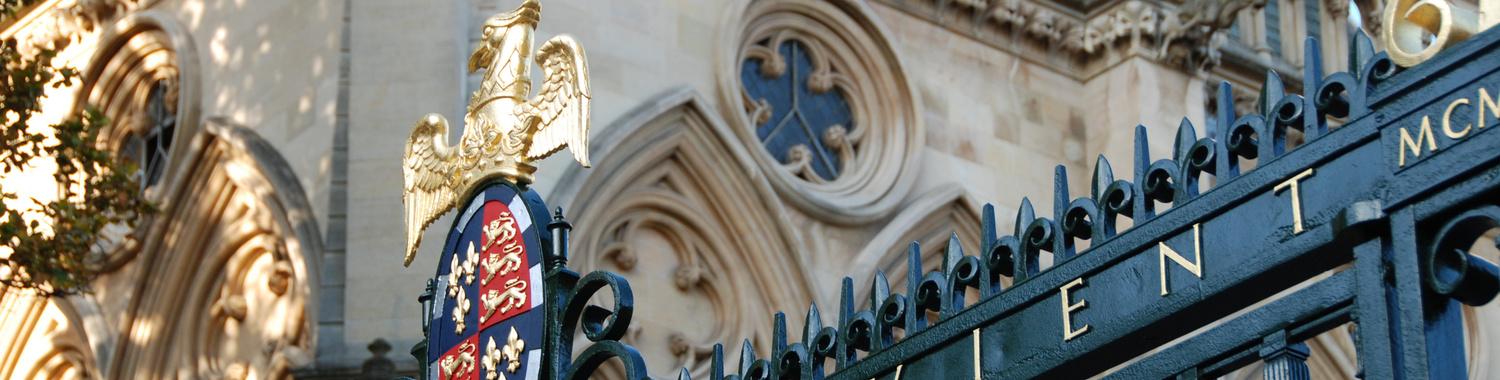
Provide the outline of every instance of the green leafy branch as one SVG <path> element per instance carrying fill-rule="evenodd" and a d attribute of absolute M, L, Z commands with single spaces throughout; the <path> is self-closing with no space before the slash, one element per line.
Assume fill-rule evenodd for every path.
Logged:
<path fill-rule="evenodd" d="M 0 43 L 0 58 L 4 71 L 0 75 L 0 125 L 5 125 L 0 140 L 0 169 L 7 176 L 23 171 L 35 160 L 51 159 L 57 168 L 52 177 L 57 185 L 57 200 L 43 202 L 33 198 L 23 199 L 11 189 L 0 188 L 0 240 L 9 251 L 9 255 L 0 259 L 0 286 L 33 290 L 46 296 L 70 294 L 88 290 L 88 285 L 99 273 L 99 260 L 119 243 L 106 236 L 120 227 L 133 228 L 142 218 L 155 212 L 154 206 L 143 198 L 134 163 L 116 159 L 116 155 L 98 145 L 99 134 L 110 123 L 103 114 L 93 109 L 83 110 L 45 131 L 28 130 L 28 122 L 41 111 L 46 89 L 71 86 L 81 75 L 73 68 L 52 66 L 57 51 L 43 49 L 29 56 L 21 51 L 13 38 Z M 8 17 L 31 0 L 0 0 L 0 16 Z"/>

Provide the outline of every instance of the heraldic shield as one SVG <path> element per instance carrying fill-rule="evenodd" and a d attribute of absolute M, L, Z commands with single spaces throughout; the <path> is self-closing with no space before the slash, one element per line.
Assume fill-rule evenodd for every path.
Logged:
<path fill-rule="evenodd" d="M 441 299 L 431 311 L 427 361 L 428 379 L 499 380 L 537 379 L 541 370 L 545 312 L 544 306 L 543 245 L 541 232 L 551 220 L 540 197 L 533 190 L 522 190 L 507 181 L 496 181 L 479 188 L 457 216 L 446 240 L 435 279 L 436 298 Z"/>

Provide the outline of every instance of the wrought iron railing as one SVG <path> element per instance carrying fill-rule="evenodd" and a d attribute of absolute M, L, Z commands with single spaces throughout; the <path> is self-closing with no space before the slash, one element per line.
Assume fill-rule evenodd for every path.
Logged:
<path fill-rule="evenodd" d="M 1275 72 L 1267 73 L 1254 114 L 1236 115 L 1228 83 L 1218 86 L 1216 129 L 1203 138 L 1186 118 L 1178 127 L 1171 157 L 1152 159 L 1144 126 L 1136 127 L 1134 169 L 1128 178 L 1117 178 L 1107 158 L 1098 157 L 1087 194 L 1074 198 L 1063 165 L 1056 166 L 1052 215 L 1040 217 L 1028 199 L 1022 199 L 1011 234 L 999 236 L 994 207 L 982 208 L 982 244 L 969 254 L 956 238 L 950 239 L 940 267 L 924 272 L 916 243 L 910 247 L 904 292 L 892 292 L 886 273 L 875 273 L 867 309 L 858 308 L 852 278 L 843 278 L 834 323 L 827 326 L 817 304 L 809 306 L 801 333 L 790 339 L 784 314 L 776 313 L 768 357 L 759 357 L 748 339 L 741 344 L 739 359 L 726 368 L 723 345 L 715 345 L 706 375 L 712 379 L 797 379 L 940 378 L 1081 377 L 1114 368 L 1116 377 L 1214 377 L 1259 359 L 1268 376 L 1307 376 L 1307 347 L 1298 342 L 1348 322 L 1356 322 L 1360 367 L 1365 378 L 1444 377 L 1463 361 L 1461 336 L 1453 354 L 1456 307 L 1489 303 L 1498 289 L 1495 265 L 1464 251 L 1487 230 L 1500 225 L 1500 133 L 1475 129 L 1459 139 L 1448 133 L 1443 152 L 1422 147 L 1423 135 L 1432 146 L 1436 137 L 1419 129 L 1414 151 L 1403 139 L 1414 113 L 1472 83 L 1500 83 L 1500 36 L 1493 32 L 1475 37 L 1455 52 L 1403 73 L 1360 32 L 1351 40 L 1349 70 L 1324 76 L 1316 38 L 1305 42 L 1304 94 L 1288 94 Z M 554 218 L 546 267 L 548 324 L 544 378 L 588 379 L 609 359 L 619 359 L 627 378 L 646 378 L 647 368 L 639 352 L 622 341 L 635 313 L 634 296 L 626 279 L 603 270 L 581 275 L 566 268 L 569 225 L 558 211 Z M 1265 235 L 1218 232 L 1215 239 L 1247 239 L 1233 270 L 1206 277 L 1203 271 L 1226 269 L 1176 256 L 1173 260 L 1201 281 L 1188 288 L 1168 286 L 1167 240 L 1190 235 L 1197 253 L 1200 223 L 1255 223 L 1274 198 L 1316 167 L 1323 176 L 1345 183 L 1317 190 L 1337 195 L 1336 206 L 1304 214 L 1303 205 L 1292 202 L 1293 225 L 1277 228 L 1242 225 Z M 1106 282 L 1141 256 L 1159 256 L 1161 302 L 1111 318 L 1068 319 L 1083 306 L 1068 296 L 1089 275 L 1108 286 L 1157 286 L 1154 271 L 1142 281 Z M 1029 329 L 1056 316 L 1052 297 L 1061 297 L 1062 333 Z M 589 300 L 607 288 L 614 302 L 606 306 L 589 305 Z M 1289 293 L 1232 318 L 1229 314 L 1284 291 Z M 1400 165 L 1389 171 L 1381 151 L 1401 155 Z M 1108 308 L 1111 302 L 1136 302 L 1139 297 L 1125 294 L 1124 300 L 1092 299 Z M 1225 317 L 1220 326 L 1189 336 L 1190 331 Z M 1290 147 L 1287 137 L 1292 130 L 1302 134 L 1304 143 Z M 1146 352 L 1183 335 L 1185 340 L 1146 356 Z M 680 380 L 694 377 L 686 367 L 676 374 Z M 1043 251 L 1056 263 L 1042 269 Z M 1212 185 L 1199 180 L 1203 173 L 1214 176 Z M 977 303 L 966 304 L 969 292 L 977 293 Z M 1343 123 L 1330 130 L 1330 117 Z"/>

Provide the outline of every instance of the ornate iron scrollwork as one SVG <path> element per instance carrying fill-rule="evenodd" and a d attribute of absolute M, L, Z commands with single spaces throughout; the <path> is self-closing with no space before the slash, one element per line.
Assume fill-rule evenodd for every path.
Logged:
<path fill-rule="evenodd" d="M 1267 289 L 1245 284 L 1259 281 L 1316 282 L 1266 304 L 1241 318 L 1205 313 L 1188 318 L 1226 318 L 1225 327 L 1193 336 L 1189 340 L 1231 341 L 1220 334 L 1243 333 L 1233 345 L 1251 350 L 1230 355 L 1236 362 L 1171 369 L 1177 376 L 1215 376 L 1247 360 L 1263 360 L 1268 376 L 1307 376 L 1308 347 L 1298 342 L 1348 322 L 1375 324 L 1379 318 L 1403 318 L 1400 300 L 1385 300 L 1387 291 L 1424 290 L 1433 302 L 1453 299 L 1473 306 L 1490 302 L 1500 290 L 1497 267 L 1466 252 L 1473 242 L 1500 225 L 1500 206 L 1489 204 L 1455 214 L 1435 229 L 1422 229 L 1423 249 L 1391 259 L 1382 250 L 1389 241 L 1408 238 L 1418 219 L 1388 199 L 1358 198 L 1323 211 L 1304 226 L 1294 184 L 1330 155 L 1294 154 L 1294 150 L 1353 150 L 1378 139 L 1384 115 L 1371 113 L 1375 99 L 1390 105 L 1388 93 L 1376 98 L 1377 84 L 1394 76 L 1399 68 L 1363 34 L 1354 35 L 1349 70 L 1323 76 L 1317 40 L 1307 39 L 1300 95 L 1288 93 L 1276 72 L 1268 72 L 1254 113 L 1237 116 L 1229 83 L 1219 85 L 1214 128 L 1204 138 L 1186 118 L 1178 125 L 1171 156 L 1152 160 L 1144 126 L 1136 126 L 1132 174 L 1117 178 L 1107 158 L 1097 158 L 1088 192 L 1074 199 L 1064 166 L 1056 166 L 1051 216 L 1038 216 L 1029 198 L 1020 200 L 1012 233 L 1001 237 L 994 206 L 986 205 L 981 212 L 982 238 L 979 249 L 967 254 L 955 235 L 947 241 L 939 268 L 923 271 L 920 246 L 913 242 L 907 254 L 904 292 L 893 292 L 886 272 L 874 273 L 865 310 L 856 306 L 853 278 L 842 278 L 835 322 L 826 326 L 817 304 L 809 305 L 799 343 L 789 341 L 785 313 L 775 313 L 769 355 L 762 358 L 748 339 L 742 342 L 735 373 L 726 374 L 723 345 L 714 345 L 707 376 L 714 380 L 896 377 L 940 351 L 958 352 L 917 373 L 929 376 L 1026 377 L 1103 371 L 1108 368 L 1062 369 L 1058 366 L 1097 365 L 1078 358 L 1096 353 L 1077 354 L 1064 360 L 1033 353 L 1043 364 L 1001 361 L 982 366 L 981 357 L 1014 355 L 1009 339 L 1043 337 L 1092 348 L 1126 346 L 1117 330 L 1102 333 L 1104 320 L 1068 320 L 1071 311 L 1086 305 L 1069 298 L 1068 289 L 1145 284 L 1155 300 L 1154 279 L 1140 281 L 1139 268 L 1110 285 L 1109 278 L 1083 280 L 1149 249 L 1160 270 L 1160 295 L 1181 303 L 1226 299 Z M 638 351 L 622 341 L 634 314 L 634 296 L 626 278 L 603 271 L 580 276 L 566 268 L 568 225 L 559 212 L 554 218 L 547 275 L 549 378 L 583 379 L 596 374 L 609 359 L 620 359 L 627 379 L 646 378 L 646 366 Z M 1284 261 L 1255 268 L 1258 278 L 1247 280 L 1241 272 L 1204 277 L 1203 235 L 1218 239 L 1216 249 L 1239 234 L 1200 235 L 1200 224 L 1219 215 L 1192 210 L 1228 211 L 1224 203 L 1252 201 L 1248 191 L 1268 190 L 1275 197 L 1284 185 L 1290 187 L 1294 225 L 1263 228 L 1284 247 L 1307 250 L 1331 247 L 1340 252 L 1264 257 L 1237 262 L 1242 266 L 1264 258 Z M 1062 300 L 1062 336 L 1020 330 L 1034 326 L 994 328 L 995 321 L 1028 311 L 1029 303 L 1056 295 Z M 1167 257 L 1198 278 L 1200 287 L 1219 286 L 1215 293 L 1168 287 Z M 1128 326 L 1138 339 L 1168 319 L 1192 313 L 1183 309 L 1151 315 L 1156 319 Z M 1181 257 L 1164 242 L 1177 235 L 1191 240 L 1190 258 Z M 1148 360 L 1122 368 L 1120 374 L 1160 373 Z M 614 299 L 608 307 L 589 304 L 606 287 Z M 1279 312 L 1314 314 L 1289 327 Z M 1183 342 L 1163 348 L 1183 357 L 1196 346 Z M 581 333 L 590 346 L 572 358 L 574 338 Z M 1384 193 L 1390 183 L 1371 181 L 1362 184 Z M 1391 334 L 1376 328 L 1361 329 L 1361 340 L 1368 334 Z M 1360 256 L 1353 269 L 1331 269 Z M 1301 145 L 1288 141 L 1292 129 L 1301 134 Z M 1379 378 L 1398 365 L 1387 359 Z M 1324 279 L 1308 280 L 1319 271 L 1334 271 Z M 678 380 L 692 379 L 690 369 L 682 368 Z M 1044 252 L 1051 255 L 1052 265 L 1043 270 Z M 1214 175 L 1212 183 L 1198 181 L 1204 173 Z M 1406 213 L 1404 217 L 1387 217 L 1386 210 Z M 1095 311 L 1108 301 L 1093 297 Z M 1130 228 L 1121 228 L 1120 217 L 1130 218 Z M 1330 118 L 1348 123 L 1330 129 Z M 997 337 L 1008 343 L 1001 345 L 985 340 Z M 1420 285 L 1412 274 L 1421 266 Z M 1061 276 L 1072 281 L 1057 288 Z M 1256 169 L 1241 169 L 1253 159 Z"/>
<path fill-rule="evenodd" d="M 551 368 L 543 374 L 561 375 L 566 379 L 589 379 L 608 359 L 617 358 L 622 362 L 626 377 L 630 379 L 646 378 L 647 372 L 643 358 L 635 348 L 619 340 L 625 336 L 634 312 L 634 297 L 628 281 L 619 275 L 604 271 L 595 271 L 581 277 L 566 267 L 568 236 L 571 226 L 563 217 L 562 210 L 558 209 L 548 227 L 551 232 L 550 254 L 548 258 L 547 288 L 549 301 L 553 301 L 549 307 L 548 343 L 556 346 L 547 350 L 554 355 L 549 364 Z M 614 299 L 609 308 L 589 304 L 590 299 L 606 288 Z M 591 343 L 576 359 L 568 357 L 573 351 L 575 337 L 579 332 Z"/>
<path fill-rule="evenodd" d="M 1447 221 L 1437 232 L 1434 239 L 1421 257 L 1424 284 L 1427 289 L 1438 295 L 1449 297 L 1471 306 L 1483 305 L 1494 299 L 1500 291 L 1500 273 L 1495 264 L 1468 253 L 1469 247 L 1489 231 L 1500 227 L 1500 206 L 1485 205 L 1460 214 Z M 1500 248 L 1500 241 L 1495 241 L 1496 246 Z"/>

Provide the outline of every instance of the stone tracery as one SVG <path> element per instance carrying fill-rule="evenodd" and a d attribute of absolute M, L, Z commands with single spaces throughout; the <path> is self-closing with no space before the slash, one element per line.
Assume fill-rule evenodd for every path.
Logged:
<path fill-rule="evenodd" d="M 813 55 L 801 42 L 781 39 L 776 36 L 759 45 L 748 48 L 741 78 L 746 87 L 747 100 L 752 100 L 749 112 L 756 123 L 756 135 L 774 157 L 800 178 L 814 182 L 824 182 L 837 179 L 847 163 L 854 159 L 856 147 L 864 135 L 864 129 L 855 129 L 843 88 L 835 90 L 834 78 L 841 75 L 831 71 L 825 60 Z M 841 78 L 840 83 L 850 83 L 847 79 Z"/>
<path fill-rule="evenodd" d="M 638 293 L 679 295 L 654 299 L 672 304 L 650 307 L 651 298 L 638 300 L 642 316 L 636 330 L 627 334 L 626 340 L 644 350 L 666 354 L 654 357 L 671 360 L 647 363 L 660 371 L 685 366 L 697 372 L 707 371 L 706 362 L 713 342 L 750 337 L 753 341 L 765 341 L 772 311 L 791 308 L 812 297 L 797 263 L 806 259 L 796 255 L 794 235 L 777 223 L 776 208 L 766 209 L 751 178 L 737 153 L 730 150 L 723 128 L 704 116 L 701 105 L 691 98 L 678 98 L 679 102 L 650 118 L 618 143 L 638 148 L 604 155 L 569 208 L 580 214 L 572 218 L 592 221 L 575 229 L 576 252 L 588 254 L 572 258 L 570 266 L 579 270 L 612 269 L 629 278 Z"/>
<path fill-rule="evenodd" d="M 777 0 L 753 2 L 736 18 L 741 21 L 726 28 L 725 45 L 740 47 L 727 53 L 719 76 L 721 105 L 734 134 L 745 145 L 767 147 L 750 157 L 764 169 L 777 193 L 811 217 L 837 224 L 863 224 L 889 215 L 912 185 L 924 136 L 917 110 L 916 101 L 901 64 L 879 24 L 869 19 L 871 11 L 861 4 Z M 783 84 L 804 99 L 781 99 L 765 85 Z M 770 135 L 781 125 L 799 126 L 804 126 L 802 134 Z M 801 100 L 814 102 L 804 107 L 796 106 Z M 795 76 L 801 70 L 805 71 L 806 79 Z"/>

